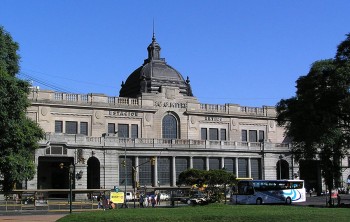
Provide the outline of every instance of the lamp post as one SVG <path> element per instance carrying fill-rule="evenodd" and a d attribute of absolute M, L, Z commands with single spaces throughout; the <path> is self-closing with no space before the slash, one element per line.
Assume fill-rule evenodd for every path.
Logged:
<path fill-rule="evenodd" d="M 73 164 L 70 164 L 69 169 L 69 181 L 70 197 L 70 213 L 72 213 L 72 186 L 73 178 L 72 176 L 74 172 L 74 168 Z"/>
<path fill-rule="evenodd" d="M 127 175 L 126 160 L 126 142 L 125 140 L 124 159 L 125 163 L 124 168 L 125 184 L 124 197 L 124 204 L 125 208 L 129 208 L 127 206 L 127 199 L 126 195 L 127 191 L 126 193 L 127 181 Z"/>
<path fill-rule="evenodd" d="M 71 163 L 69 167 L 65 166 L 64 167 L 64 163 L 60 163 L 59 165 L 61 169 L 66 168 L 68 168 L 69 172 L 69 205 L 70 213 L 72 213 L 72 189 L 73 179 L 74 169 L 74 165 Z"/>

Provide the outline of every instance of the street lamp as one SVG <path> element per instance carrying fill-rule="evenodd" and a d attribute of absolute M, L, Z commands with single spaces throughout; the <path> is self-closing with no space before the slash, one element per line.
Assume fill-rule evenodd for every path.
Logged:
<path fill-rule="evenodd" d="M 124 161 L 124 169 L 125 183 L 124 198 L 124 204 L 125 208 L 129 208 L 127 206 L 127 199 L 126 194 L 127 194 L 126 190 L 127 184 L 127 174 L 126 159 L 126 140 L 125 140 L 124 159 L 125 163 Z"/>
<path fill-rule="evenodd" d="M 128 208 L 127 203 L 127 196 L 126 198 L 127 191 L 126 193 L 127 185 L 127 180 L 128 178 L 127 173 L 126 154 L 126 138 L 122 130 L 121 133 L 122 139 L 124 139 L 124 164 L 123 162 L 124 170 L 124 176 L 125 178 L 124 183 L 125 181 L 124 188 L 124 207 L 127 208 Z M 119 136 L 119 130 L 114 133 L 118 133 Z"/>
<path fill-rule="evenodd" d="M 64 167 L 64 163 L 60 163 L 60 165 L 59 165 L 61 169 L 66 168 L 70 169 L 69 170 L 69 195 L 70 213 L 72 213 L 72 192 L 73 176 L 72 176 L 74 173 L 74 165 L 71 163 L 69 167 L 65 166 Z"/>

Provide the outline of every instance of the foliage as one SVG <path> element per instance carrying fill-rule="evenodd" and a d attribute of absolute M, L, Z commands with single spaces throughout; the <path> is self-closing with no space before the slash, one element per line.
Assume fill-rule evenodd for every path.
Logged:
<path fill-rule="evenodd" d="M 2 178 L 1 182 L 3 191 L 8 192 L 12 190 L 15 183 L 33 178 L 35 173 L 34 154 L 35 149 L 38 148 L 38 140 L 43 137 L 43 131 L 36 123 L 26 117 L 26 110 L 30 105 L 28 98 L 29 90 L 29 86 L 28 82 L 16 78 L 15 75 L 19 69 L 18 61 L 20 57 L 18 56 L 16 51 L 18 47 L 17 43 L 13 42 L 11 36 L 0 27 L 0 102 L 0 157 L 0 170 Z"/>
<path fill-rule="evenodd" d="M 349 91 L 350 83 L 350 59 L 349 55 L 350 43 L 350 35 L 347 35 L 347 39 L 339 45 L 335 59 L 322 60 L 313 63 L 308 74 L 300 77 L 297 81 L 297 89 L 296 96 L 289 99 L 282 99 L 276 106 L 278 124 L 286 127 L 286 133 L 294 142 L 293 151 L 297 160 L 318 158 L 321 162 L 322 173 L 330 190 L 334 187 L 334 179 L 336 179 L 336 186 L 341 173 L 340 159 L 347 153 L 350 127 L 350 95 Z"/>
<path fill-rule="evenodd" d="M 187 169 L 179 174 L 178 180 L 178 184 L 184 184 L 189 185 L 191 186 L 195 184 L 202 185 L 205 179 L 205 171 L 197 169 Z"/>
<path fill-rule="evenodd" d="M 179 174 L 178 184 L 184 184 L 192 186 L 196 184 L 200 189 L 203 185 L 207 185 L 206 190 L 210 195 L 210 197 L 216 200 L 220 201 L 221 197 L 226 191 L 226 185 L 231 185 L 235 182 L 235 178 L 234 174 L 230 173 L 223 169 L 217 170 L 210 170 L 208 171 L 204 170 L 192 169 L 188 169 Z"/>
<path fill-rule="evenodd" d="M 315 221 L 319 222 L 332 220 L 337 221 L 348 221 L 350 214 L 349 208 L 320 208 L 314 207 L 266 205 L 261 206 L 249 205 L 234 205 L 212 204 L 199 207 L 192 207 L 156 208 L 119 209 L 104 211 L 99 211 L 75 213 L 66 216 L 58 220 L 59 222 L 72 221 L 136 221 L 140 222 L 173 221 L 226 221 L 230 222 L 233 221 L 237 222 L 258 221 Z"/>
<path fill-rule="evenodd" d="M 0 27 L 0 69 L 5 70 L 9 75 L 14 76 L 18 73 L 19 69 L 19 62 L 20 56 L 16 53 L 19 48 L 18 43 L 14 42 L 11 36 L 8 32 L 7 33 L 1 25 Z"/>

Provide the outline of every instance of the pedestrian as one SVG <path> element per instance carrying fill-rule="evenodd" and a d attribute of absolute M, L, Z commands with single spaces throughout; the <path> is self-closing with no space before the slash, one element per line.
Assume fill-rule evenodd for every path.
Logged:
<path fill-rule="evenodd" d="M 309 191 L 310 198 L 312 195 L 313 191 L 312 187 Z"/>
<path fill-rule="evenodd" d="M 146 197 L 147 205 L 147 207 L 149 207 L 151 200 L 151 198 L 148 194 Z"/>
<path fill-rule="evenodd" d="M 157 204 L 160 205 L 160 201 L 161 201 L 160 197 L 160 195 L 161 197 L 160 192 L 158 192 L 157 197 Z"/>
<path fill-rule="evenodd" d="M 101 193 L 97 196 L 98 206 L 97 208 L 100 209 L 102 208 L 101 195 L 102 197 Z"/>
<path fill-rule="evenodd" d="M 103 194 L 101 198 L 102 204 L 103 211 L 104 210 L 108 209 L 108 207 L 109 203 L 107 202 L 109 202 L 105 195 Z"/>
<path fill-rule="evenodd" d="M 153 195 L 151 195 L 151 200 L 152 208 L 154 208 L 156 203 L 155 196 Z"/>
<path fill-rule="evenodd" d="M 140 207 L 140 208 L 144 208 L 144 198 L 142 194 L 141 193 L 139 201 Z"/>

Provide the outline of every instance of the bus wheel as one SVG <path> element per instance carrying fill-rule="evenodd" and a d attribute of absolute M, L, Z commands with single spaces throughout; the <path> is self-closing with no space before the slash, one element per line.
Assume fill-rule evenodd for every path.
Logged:
<path fill-rule="evenodd" d="M 261 205 L 262 203 L 262 199 L 260 198 L 259 197 L 256 201 L 257 206 L 258 205 Z"/>
<path fill-rule="evenodd" d="M 292 202 L 291 198 L 289 197 L 287 197 L 286 202 L 287 205 L 290 205 Z"/>

